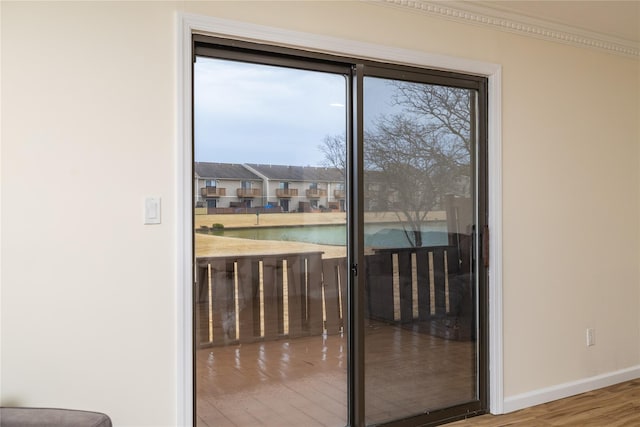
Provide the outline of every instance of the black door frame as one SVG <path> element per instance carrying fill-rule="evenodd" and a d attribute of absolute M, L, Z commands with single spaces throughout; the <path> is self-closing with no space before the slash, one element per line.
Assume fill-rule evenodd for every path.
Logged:
<path fill-rule="evenodd" d="M 397 78 L 413 74 L 429 77 L 429 83 L 474 89 L 478 93 L 476 166 L 477 170 L 477 229 L 475 235 L 477 252 L 478 278 L 478 400 L 468 403 L 382 424 L 386 426 L 414 426 L 437 425 L 488 411 L 489 405 L 489 345 L 488 254 L 484 252 L 485 245 L 479 243 L 488 241 L 488 178 L 487 174 L 488 150 L 488 78 L 481 76 L 378 62 L 356 57 L 343 57 L 297 49 L 202 35 L 192 34 L 192 61 L 198 56 L 202 56 L 342 74 L 349 77 L 347 85 L 349 87 L 347 125 L 347 201 L 347 261 L 351 272 L 348 284 L 348 353 L 347 386 L 349 398 L 348 407 L 348 426 L 359 427 L 365 425 L 364 403 L 364 274 L 358 274 L 360 266 L 364 266 L 364 240 L 362 231 L 364 227 L 363 148 L 363 78 L 371 70 L 382 76 Z M 196 415 L 195 399 L 193 399 L 194 424 Z M 195 350 L 192 348 L 193 364 L 195 368 Z M 192 133 L 191 152 L 195 153 Z M 194 378 L 192 392 L 195 397 L 195 378 Z"/>

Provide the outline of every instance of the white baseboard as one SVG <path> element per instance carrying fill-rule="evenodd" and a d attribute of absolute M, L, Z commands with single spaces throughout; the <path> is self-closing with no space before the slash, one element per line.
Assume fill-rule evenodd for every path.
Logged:
<path fill-rule="evenodd" d="M 640 364 L 633 367 L 621 370 L 599 375 L 572 382 L 565 383 L 509 397 L 504 399 L 503 408 L 503 413 L 507 413 L 571 396 L 635 379 L 640 378 Z"/>

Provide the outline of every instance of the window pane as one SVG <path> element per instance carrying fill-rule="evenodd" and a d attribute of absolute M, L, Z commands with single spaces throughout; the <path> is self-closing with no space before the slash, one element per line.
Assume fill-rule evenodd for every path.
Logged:
<path fill-rule="evenodd" d="M 475 92 L 465 89 L 367 77 L 364 86 L 364 166 L 366 290 L 365 375 L 365 411 L 367 423 L 380 423 L 472 401 L 477 398 L 476 301 L 476 271 L 471 258 L 475 219 L 474 210 L 474 114 Z"/>
<path fill-rule="evenodd" d="M 195 199 L 196 349 L 196 418 L 199 426 L 238 425 L 310 425 L 345 426 L 347 417 L 346 374 L 347 352 L 343 319 L 346 315 L 346 214 L 344 210 L 344 181 L 346 112 L 346 79 L 341 75 L 199 57 L 194 66 Z"/>

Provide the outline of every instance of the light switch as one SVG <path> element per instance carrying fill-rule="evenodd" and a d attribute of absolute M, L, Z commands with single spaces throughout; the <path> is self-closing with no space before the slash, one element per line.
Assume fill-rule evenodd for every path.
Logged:
<path fill-rule="evenodd" d="M 144 224 L 161 224 L 161 197 L 145 197 Z"/>

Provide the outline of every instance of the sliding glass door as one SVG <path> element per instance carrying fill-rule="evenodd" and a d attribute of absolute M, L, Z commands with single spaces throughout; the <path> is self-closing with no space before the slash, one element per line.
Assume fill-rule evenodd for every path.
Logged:
<path fill-rule="evenodd" d="M 485 186 L 486 82 L 482 78 L 362 61 L 194 35 L 194 275 L 194 424 L 201 426 L 237 425 L 310 426 L 419 425 L 481 412 L 486 408 L 486 284 L 481 241 L 486 220 Z"/>
<path fill-rule="evenodd" d="M 365 417 L 367 424 L 378 424 L 479 401 L 478 294 L 478 267 L 474 256 L 477 252 L 475 234 L 478 228 L 477 189 L 477 91 L 468 87 L 450 86 L 448 80 L 419 74 L 367 67 L 363 87 L 363 161 L 365 282 L 364 369 Z M 459 86 L 465 82 L 451 81 Z"/>
<path fill-rule="evenodd" d="M 286 65 L 263 58 L 240 62 L 219 51 L 196 57 L 194 68 L 194 112 L 196 205 L 195 218 L 195 266 L 197 290 L 195 297 L 195 347 L 196 423 L 201 426 L 264 425 L 282 426 L 347 425 L 347 356 L 343 318 L 346 290 L 346 212 L 340 208 L 344 205 L 344 165 L 346 161 L 346 101 L 348 68 L 325 67 L 325 72 L 291 60 Z M 199 203 L 208 207 L 206 212 L 197 210 Z M 217 187 L 206 186 L 214 179 Z"/>

